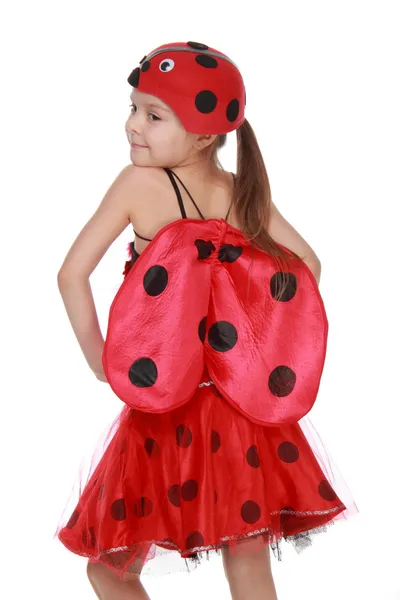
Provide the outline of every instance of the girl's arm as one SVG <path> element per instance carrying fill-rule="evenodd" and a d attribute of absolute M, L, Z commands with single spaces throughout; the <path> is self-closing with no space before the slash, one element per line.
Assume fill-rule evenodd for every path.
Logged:
<path fill-rule="evenodd" d="M 321 273 L 321 263 L 318 257 L 310 245 L 306 241 L 286 219 L 282 215 L 271 200 L 271 210 L 268 227 L 268 233 L 276 242 L 295 252 L 299 255 L 310 269 L 319 285 Z"/>
<path fill-rule="evenodd" d="M 101 332 L 89 280 L 91 274 L 109 247 L 129 224 L 129 209 L 141 193 L 143 179 L 149 177 L 145 173 L 146 169 L 141 169 L 130 164 L 122 170 L 110 187 L 96 211 L 78 235 L 66 256 L 57 276 L 58 285 L 71 325 L 89 366 L 97 374 L 103 374 L 102 357 L 104 342 Z"/>

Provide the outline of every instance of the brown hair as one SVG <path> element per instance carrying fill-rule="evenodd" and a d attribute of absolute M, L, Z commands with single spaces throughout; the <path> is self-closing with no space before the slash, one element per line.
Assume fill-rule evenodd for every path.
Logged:
<path fill-rule="evenodd" d="M 246 118 L 244 122 L 236 131 L 237 137 L 237 163 L 235 188 L 232 203 L 232 209 L 237 217 L 242 232 L 252 246 L 271 255 L 277 264 L 277 270 L 282 272 L 277 300 L 280 299 L 289 283 L 289 277 L 286 273 L 285 265 L 290 272 L 292 259 L 303 260 L 293 251 L 288 249 L 274 241 L 267 231 L 271 209 L 271 192 L 268 175 L 261 151 L 255 133 Z M 223 168 L 218 158 L 218 150 L 226 144 L 227 134 L 220 134 L 208 148 L 210 158 L 218 167 Z"/>

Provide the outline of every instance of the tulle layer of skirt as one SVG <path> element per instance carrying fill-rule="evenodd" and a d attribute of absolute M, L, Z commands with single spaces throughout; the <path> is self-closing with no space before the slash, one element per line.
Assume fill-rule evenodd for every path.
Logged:
<path fill-rule="evenodd" d="M 242 415 L 220 395 L 205 369 L 197 391 L 186 404 L 168 413 L 149 414 L 124 406 L 93 455 L 86 482 L 79 476 L 71 506 L 66 507 L 55 534 L 70 551 L 106 565 L 122 578 L 126 572 L 161 575 L 181 571 L 191 571 L 211 556 L 225 551 L 231 555 L 257 551 L 268 545 L 277 559 L 282 561 L 282 541 L 290 542 L 298 553 L 311 545 L 313 537 L 324 532 L 336 521 L 358 513 L 358 509 L 341 475 L 309 419 L 305 417 L 297 423 L 278 427 L 267 427 L 255 424 Z"/>

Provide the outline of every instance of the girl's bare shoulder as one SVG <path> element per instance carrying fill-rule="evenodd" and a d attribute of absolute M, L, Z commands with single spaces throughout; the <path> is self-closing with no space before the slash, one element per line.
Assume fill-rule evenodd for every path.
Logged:
<path fill-rule="evenodd" d="M 132 214 L 139 212 L 141 206 L 146 204 L 146 198 L 150 196 L 152 191 L 158 188 L 162 170 L 157 168 L 143 168 L 129 164 L 121 170 L 109 187 L 96 210 L 81 230 L 70 248 L 58 273 L 59 279 L 73 279 L 77 277 L 88 278 L 95 268 L 109 247 L 132 221 Z"/>

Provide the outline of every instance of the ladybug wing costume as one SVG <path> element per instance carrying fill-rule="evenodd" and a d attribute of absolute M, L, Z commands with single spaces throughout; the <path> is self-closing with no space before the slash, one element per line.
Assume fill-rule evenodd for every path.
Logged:
<path fill-rule="evenodd" d="M 293 258 L 284 293 L 280 294 L 283 277 L 269 255 L 251 246 L 242 233 L 223 219 L 186 219 L 181 193 L 170 169 L 166 169 L 178 199 L 183 218 L 162 228 L 139 256 L 130 243 L 131 259 L 125 264 L 124 279 L 111 305 L 103 356 L 104 371 L 114 392 L 123 402 L 123 408 L 97 449 L 83 490 L 81 473 L 71 509 L 58 525 L 56 535 L 68 549 L 93 561 L 103 563 L 122 577 L 125 573 L 160 574 L 191 570 L 225 547 L 232 553 L 254 552 L 256 546 L 269 545 L 278 560 L 282 559 L 281 540 L 290 541 L 298 552 L 309 546 L 313 537 L 338 520 L 359 512 L 335 463 L 306 416 L 316 400 L 325 359 L 328 325 L 323 302 L 313 275 L 304 263 Z M 188 133 L 226 133 L 238 128 L 244 121 L 245 89 L 239 70 L 227 56 L 203 44 L 190 42 L 163 45 L 144 57 L 128 78 L 130 84 L 167 102 L 178 115 Z"/>
<path fill-rule="evenodd" d="M 127 276 L 112 303 L 103 357 L 103 364 L 107 379 L 116 394 L 132 408 L 154 413 L 161 413 L 180 406 L 193 396 L 206 366 L 220 393 L 238 410 L 256 423 L 271 425 L 296 422 L 312 408 L 317 394 L 325 357 L 328 327 L 324 306 L 313 275 L 304 263 L 295 264 L 289 278 L 289 283 L 281 299 L 277 299 L 283 276 L 266 253 L 251 247 L 241 232 L 222 219 L 197 220 L 189 219 L 173 222 L 162 228 L 144 250 Z"/>

